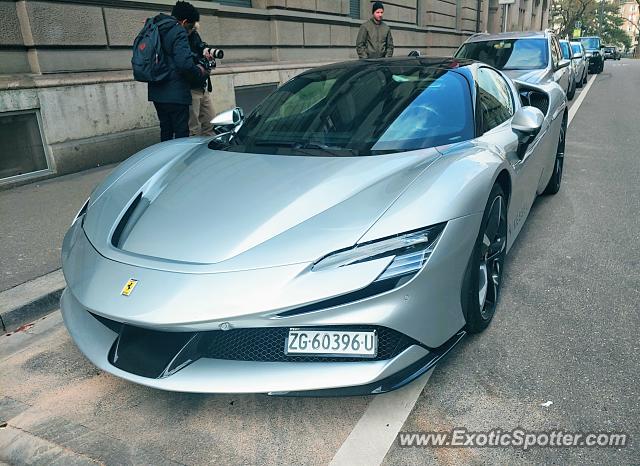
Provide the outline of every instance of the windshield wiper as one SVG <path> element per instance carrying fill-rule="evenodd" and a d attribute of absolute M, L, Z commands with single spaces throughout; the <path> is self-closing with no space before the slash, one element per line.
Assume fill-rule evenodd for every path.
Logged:
<path fill-rule="evenodd" d="M 297 147 L 300 143 L 293 141 L 266 140 L 254 140 L 251 145 L 259 146 L 280 147 Z"/>
<path fill-rule="evenodd" d="M 328 154 L 336 156 L 344 156 L 359 155 L 356 150 L 340 146 L 330 146 L 325 144 L 313 142 L 306 142 L 304 143 L 296 141 L 261 140 L 255 140 L 252 145 L 258 146 L 279 147 L 296 150 L 303 150 L 307 149 L 320 150 Z"/>

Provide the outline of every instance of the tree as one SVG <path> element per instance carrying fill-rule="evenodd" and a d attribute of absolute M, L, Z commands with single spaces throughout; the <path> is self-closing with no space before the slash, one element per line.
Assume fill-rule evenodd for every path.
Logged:
<path fill-rule="evenodd" d="M 594 0 L 552 0 L 550 15 L 552 19 L 552 24 L 558 27 L 558 32 L 561 37 L 571 37 L 574 28 L 577 21 L 581 21 L 584 25 L 586 18 L 592 19 L 595 15 L 598 3 Z"/>
<path fill-rule="evenodd" d="M 582 36 L 591 35 L 597 35 L 601 36 L 603 43 L 609 45 L 627 46 L 630 42 L 628 36 L 621 30 L 624 20 L 620 17 L 617 3 L 610 3 L 603 0 L 553 0 L 551 7 L 551 17 L 561 37 L 571 37 L 577 21 L 581 22 Z M 640 0 L 635 1 L 640 4 Z"/>

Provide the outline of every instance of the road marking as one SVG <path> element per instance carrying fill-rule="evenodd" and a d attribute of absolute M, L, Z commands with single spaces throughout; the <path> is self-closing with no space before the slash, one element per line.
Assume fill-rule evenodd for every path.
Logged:
<path fill-rule="evenodd" d="M 568 119 L 568 126 L 570 125 L 574 117 L 582 103 L 583 100 L 593 84 L 598 74 L 594 74 L 583 89 L 575 103 L 573 104 L 569 110 Z"/>
<path fill-rule="evenodd" d="M 375 396 L 350 434 L 335 455 L 330 463 L 331 466 L 377 465 L 381 464 L 430 377 L 434 369 L 431 369 L 421 377 L 401 389 L 388 393 Z"/>

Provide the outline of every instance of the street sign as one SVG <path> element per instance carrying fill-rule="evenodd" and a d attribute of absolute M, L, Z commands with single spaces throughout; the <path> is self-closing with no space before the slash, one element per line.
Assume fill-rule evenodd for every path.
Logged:
<path fill-rule="evenodd" d="M 575 21 L 575 29 L 581 29 L 582 23 L 581 21 Z"/>
<path fill-rule="evenodd" d="M 498 0 L 498 4 L 504 5 L 505 4 L 511 4 L 515 3 L 515 0 Z"/>

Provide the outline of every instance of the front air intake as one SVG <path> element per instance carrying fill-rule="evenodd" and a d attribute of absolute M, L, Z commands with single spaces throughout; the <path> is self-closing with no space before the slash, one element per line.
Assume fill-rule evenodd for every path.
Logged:
<path fill-rule="evenodd" d="M 133 227 L 150 204 L 149 200 L 143 197 L 143 193 L 139 193 L 131 203 L 124 214 L 121 218 L 111 238 L 111 242 L 114 247 L 121 249 L 123 245 L 130 233 Z"/>

